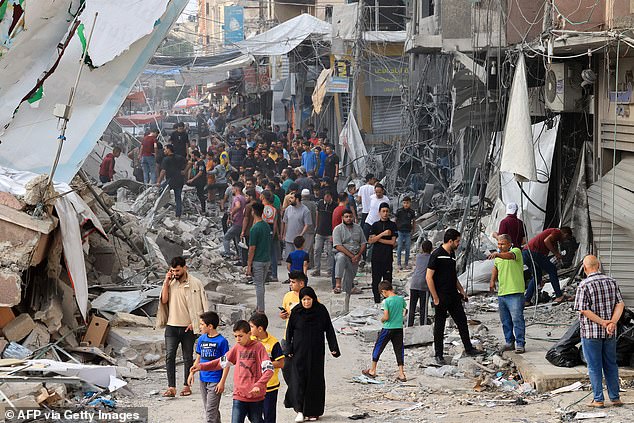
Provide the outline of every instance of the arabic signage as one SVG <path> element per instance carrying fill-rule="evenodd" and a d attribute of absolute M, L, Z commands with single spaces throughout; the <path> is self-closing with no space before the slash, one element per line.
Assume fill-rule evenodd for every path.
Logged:
<path fill-rule="evenodd" d="M 224 44 L 228 46 L 244 40 L 244 8 L 241 6 L 224 6 Z"/>
<path fill-rule="evenodd" d="M 333 76 L 328 79 L 327 83 L 326 92 L 329 93 L 349 93 L 349 78 Z"/>
<path fill-rule="evenodd" d="M 371 60 L 367 67 L 368 71 L 365 78 L 364 85 L 364 95 L 369 97 L 388 96 L 400 96 L 400 86 L 407 82 L 409 69 L 407 61 L 404 58 L 400 57 L 389 57 L 382 60 Z"/>
<path fill-rule="evenodd" d="M 246 94 L 255 94 L 271 90 L 269 71 L 269 67 L 265 65 L 258 66 L 252 65 L 244 69 L 244 90 Z"/>

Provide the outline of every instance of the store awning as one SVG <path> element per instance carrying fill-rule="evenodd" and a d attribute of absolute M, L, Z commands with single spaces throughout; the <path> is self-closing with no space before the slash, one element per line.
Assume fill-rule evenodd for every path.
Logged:
<path fill-rule="evenodd" d="M 270 56 L 283 55 L 294 49 L 305 40 L 311 36 L 316 35 L 323 36 L 331 34 L 331 24 L 316 18 L 308 14 L 302 14 L 279 25 L 267 31 L 235 44 L 242 53 L 260 56 Z"/>

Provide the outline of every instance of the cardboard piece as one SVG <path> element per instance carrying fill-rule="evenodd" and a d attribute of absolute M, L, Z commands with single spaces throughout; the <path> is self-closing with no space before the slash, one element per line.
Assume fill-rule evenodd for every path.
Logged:
<path fill-rule="evenodd" d="M 99 347 L 103 346 L 108 330 L 108 320 L 97 316 L 93 316 L 91 320 L 85 335 L 82 340 L 82 342 L 87 344 L 87 346 L 95 347 Z"/>

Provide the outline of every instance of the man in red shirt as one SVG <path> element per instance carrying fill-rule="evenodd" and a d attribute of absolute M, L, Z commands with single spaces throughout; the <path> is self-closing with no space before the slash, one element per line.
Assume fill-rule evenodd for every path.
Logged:
<path fill-rule="evenodd" d="M 550 283 L 553 287 L 556 297 L 554 303 L 560 303 L 566 300 L 560 288 L 556 265 L 549 260 L 548 255 L 551 251 L 557 260 L 561 260 L 562 256 L 558 247 L 558 243 L 566 240 L 572 237 L 572 230 L 568 227 L 562 227 L 560 228 L 550 228 L 545 230 L 537 235 L 529 241 L 522 254 L 524 262 L 533 276 L 530 281 L 525 296 L 525 302 L 531 304 L 535 293 L 537 281 L 541 284 L 542 276 L 542 272 L 546 272 L 549 276 Z"/>
<path fill-rule="evenodd" d="M 114 147 L 112 152 L 107 154 L 104 158 L 100 166 L 99 173 L 99 178 L 101 183 L 106 183 L 112 181 L 115 170 L 114 171 L 115 163 L 115 159 L 120 156 L 121 151 L 121 147 Z"/>
<path fill-rule="evenodd" d="M 512 245 L 513 247 L 522 248 L 526 241 L 525 237 L 524 224 L 517 216 L 518 207 L 516 203 L 510 202 L 506 208 L 506 212 L 507 216 L 500 222 L 498 232 L 492 234 L 496 240 L 498 235 L 505 234 L 511 236 Z"/>
<path fill-rule="evenodd" d="M 157 176 L 156 173 L 156 147 L 157 143 L 158 129 L 151 129 L 144 137 L 141 143 L 141 146 L 139 150 L 139 158 L 143 171 L 144 184 L 155 184 Z"/>

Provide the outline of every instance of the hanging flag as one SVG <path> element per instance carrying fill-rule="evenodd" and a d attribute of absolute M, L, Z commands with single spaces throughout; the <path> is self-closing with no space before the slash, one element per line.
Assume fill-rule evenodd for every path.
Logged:
<path fill-rule="evenodd" d="M 82 45 L 82 50 L 84 57 L 85 55 L 84 63 L 93 69 L 95 68 L 92 63 L 92 61 L 89 56 L 87 50 L 87 41 L 85 33 L 85 26 L 82 22 L 77 28 L 77 33 L 79 38 Z"/>
<path fill-rule="evenodd" d="M 40 86 L 36 92 L 30 97 L 27 100 L 31 108 L 38 108 L 43 96 L 43 86 Z"/>

